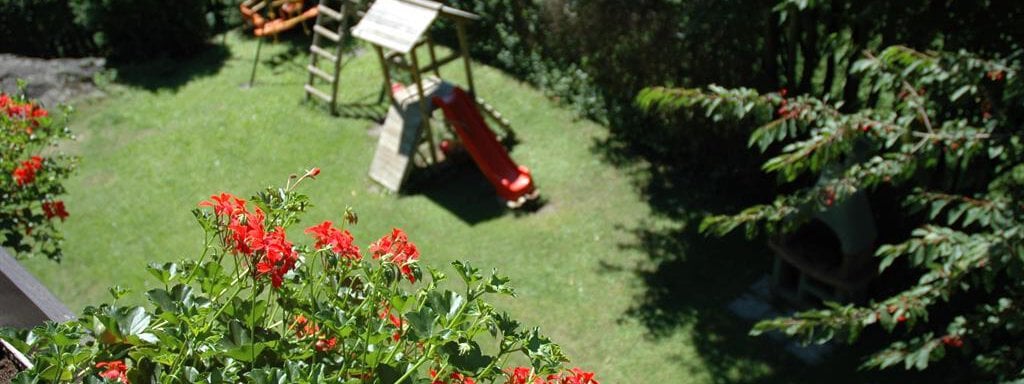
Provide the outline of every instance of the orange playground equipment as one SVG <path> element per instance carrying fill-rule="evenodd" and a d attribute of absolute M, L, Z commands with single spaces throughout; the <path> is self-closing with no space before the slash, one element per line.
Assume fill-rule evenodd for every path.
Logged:
<path fill-rule="evenodd" d="M 302 12 L 303 0 L 278 0 L 274 1 L 264 0 L 246 0 L 239 5 L 240 11 L 243 17 L 253 28 L 253 33 L 255 37 L 273 36 L 290 29 L 318 15 L 319 11 L 318 7 L 312 7 Z M 258 12 L 264 9 L 270 10 L 269 19 Z"/>

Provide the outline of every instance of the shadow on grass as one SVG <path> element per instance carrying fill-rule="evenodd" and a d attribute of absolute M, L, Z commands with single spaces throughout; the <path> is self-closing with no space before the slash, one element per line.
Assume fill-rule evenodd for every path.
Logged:
<path fill-rule="evenodd" d="M 450 212 L 468 225 L 473 225 L 498 218 L 510 212 L 496 196 L 495 191 L 486 178 L 470 159 L 462 159 L 455 162 L 442 171 L 432 172 L 430 176 L 421 175 L 417 177 L 407 194 L 421 194 Z"/>
<path fill-rule="evenodd" d="M 893 377 L 907 375 L 861 371 L 857 368 L 867 351 L 838 346 L 821 365 L 809 366 L 783 350 L 786 344 L 768 337 L 755 337 L 747 335 L 754 324 L 738 317 L 728 310 L 728 303 L 745 293 L 754 282 L 770 272 L 772 254 L 762 239 L 747 240 L 738 232 L 722 238 L 707 237 L 697 231 L 701 218 L 710 213 L 733 213 L 746 206 L 769 201 L 774 190 L 770 178 L 738 170 L 738 164 L 709 164 L 691 153 L 672 159 L 645 154 L 613 136 L 611 140 L 596 142 L 591 149 L 608 162 L 629 172 L 655 216 L 633 227 L 619 228 L 632 236 L 620 245 L 621 249 L 639 251 L 648 258 L 637 267 L 610 260 L 602 263 L 603 273 L 626 273 L 634 275 L 642 287 L 633 304 L 622 316 L 622 321 L 638 322 L 647 328 L 647 337 L 657 340 L 682 332 L 687 332 L 702 363 L 716 383 L 801 383 L 824 382 L 837 383 L 890 382 Z M 684 356 L 677 356 L 681 365 L 693 366 Z"/>
<path fill-rule="evenodd" d="M 388 105 L 384 103 L 371 104 L 369 103 L 339 103 L 337 106 L 337 115 L 344 118 L 368 120 L 379 124 L 384 122 L 387 112 Z"/>
<path fill-rule="evenodd" d="M 192 80 L 218 74 L 231 55 L 229 49 L 223 45 L 215 45 L 211 44 L 194 56 L 182 59 L 164 58 L 140 63 L 122 64 L 114 66 L 117 82 L 128 86 L 141 88 L 152 92 L 163 90 L 175 91 Z"/>

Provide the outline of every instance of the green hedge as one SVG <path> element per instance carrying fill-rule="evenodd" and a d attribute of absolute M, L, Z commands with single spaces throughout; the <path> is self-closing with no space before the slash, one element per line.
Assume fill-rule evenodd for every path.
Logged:
<path fill-rule="evenodd" d="M 200 48 L 209 36 L 210 30 L 206 16 L 207 0 L 180 0 L 171 2 L 152 0 L 71 0 L 70 5 L 75 15 L 75 21 L 93 32 L 94 41 L 111 57 L 116 59 L 127 60 L 164 56 L 180 56 L 193 53 Z"/>
<path fill-rule="evenodd" d="M 0 48 L 1 52 L 41 58 L 91 56 L 104 56 L 119 60 L 134 61 L 160 57 L 186 56 L 200 50 L 211 34 L 226 31 L 241 24 L 236 2 L 232 0 L 180 0 L 171 2 L 150 0 L 0 0 Z"/>
<path fill-rule="evenodd" d="M 14 53 L 27 56 L 48 58 L 55 57 L 80 56 L 92 54 L 97 50 L 89 36 L 89 32 L 73 21 L 74 17 L 66 0 L 0 0 L 0 51 L 7 53 Z"/>

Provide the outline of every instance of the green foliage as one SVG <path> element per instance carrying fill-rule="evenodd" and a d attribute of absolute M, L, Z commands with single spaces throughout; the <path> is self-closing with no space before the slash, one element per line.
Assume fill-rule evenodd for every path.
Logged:
<path fill-rule="evenodd" d="M 75 0 L 69 1 L 47 0 L 38 1 L 20 0 L 1 0 L 0 5 L 0 46 L 4 46 L 4 52 L 42 58 L 90 56 L 101 55 L 131 61 L 155 57 L 187 55 L 196 52 L 213 32 L 221 32 L 242 24 L 236 2 L 228 0 L 190 0 L 172 3 L 152 1 L 104 0 Z"/>
<path fill-rule="evenodd" d="M 62 221 L 68 216 L 63 202 L 56 199 L 66 191 L 63 184 L 74 168 L 76 160 L 53 150 L 63 141 L 72 137 L 66 125 L 71 108 L 65 108 L 60 115 L 52 116 L 49 111 L 19 95 L 13 97 L 0 92 L 0 197 L 0 236 L 3 246 L 12 249 L 19 258 L 42 255 L 59 262 L 62 255 L 60 244 L 63 238 L 56 220 Z"/>
<path fill-rule="evenodd" d="M 147 58 L 163 56 L 181 56 L 194 53 L 200 48 L 209 36 L 209 27 L 206 14 L 207 0 L 187 0 L 170 3 L 152 0 L 73 0 L 69 3 L 75 15 L 75 21 L 93 33 L 96 44 L 113 58 L 132 61 Z"/>
<path fill-rule="evenodd" d="M 95 47 L 86 30 L 78 24 L 71 22 L 74 18 L 66 0 L 0 0 L 0 46 L 5 53 L 14 53 L 34 57 L 62 57 L 87 55 L 95 51 Z"/>
<path fill-rule="evenodd" d="M 906 210 L 898 214 L 910 219 L 922 214 L 919 226 L 896 243 L 882 245 L 877 251 L 880 272 L 901 261 L 920 276 L 892 295 L 863 304 L 829 304 L 826 309 L 807 311 L 757 324 L 753 334 L 776 330 L 809 342 L 825 342 L 836 338 L 853 343 L 868 328 L 879 327 L 892 334 L 893 343 L 867 360 L 865 366 L 884 368 L 900 364 L 907 369 L 922 369 L 952 353 L 972 357 L 977 373 L 991 380 L 1022 379 L 1021 311 L 1024 289 L 1018 276 L 1024 271 L 1024 214 L 1021 209 L 1023 147 L 1020 128 L 1024 117 L 1024 84 L 1021 79 L 1021 50 L 989 60 L 966 52 L 921 52 L 898 45 L 867 56 L 853 65 L 855 73 L 878 96 L 875 106 L 845 113 L 841 102 L 806 96 L 788 98 L 778 93 L 760 95 L 748 89 L 652 89 L 640 95 L 640 103 L 647 108 L 687 108 L 700 110 L 721 120 L 743 120 L 761 125 L 751 134 L 749 145 L 775 154 L 763 166 L 794 192 L 779 195 L 773 203 L 751 207 L 735 215 L 707 217 L 700 230 L 720 236 L 742 226 L 750 236 L 763 230 L 775 235 L 792 231 L 814 215 L 861 191 L 911 189 L 904 199 Z M 775 109 L 774 115 L 757 112 Z"/>
<path fill-rule="evenodd" d="M 269 188 L 246 201 L 227 194 L 214 195 L 193 212 L 205 234 L 201 256 L 172 263 L 152 263 L 148 268 L 161 287 L 147 291 L 148 306 L 119 306 L 116 300 L 125 293 L 113 289 L 114 303 L 87 307 L 79 319 L 65 324 L 47 324 L 28 331 L 2 330 L 0 336 L 33 357 L 35 366 L 17 378 L 27 382 L 98 381 L 100 377 L 130 382 L 289 383 L 419 383 L 441 378 L 471 377 L 480 383 L 505 381 L 503 366 L 511 354 L 520 353 L 531 365 L 525 369 L 537 377 L 562 373 L 567 360 L 560 347 L 534 329 L 526 329 L 486 301 L 496 295 L 513 296 L 508 279 L 494 272 L 486 275 L 464 261 L 453 263 L 460 282 L 447 285 L 444 273 L 428 267 L 429 281 L 421 280 L 418 248 L 398 228 L 362 251 L 352 243 L 352 235 L 327 222 L 305 229 L 315 241 L 314 245 L 295 245 L 285 239 L 285 229 L 296 223 L 310 205 L 308 198 L 296 191 L 296 186 L 320 173 L 316 168 L 278 188 Z"/>

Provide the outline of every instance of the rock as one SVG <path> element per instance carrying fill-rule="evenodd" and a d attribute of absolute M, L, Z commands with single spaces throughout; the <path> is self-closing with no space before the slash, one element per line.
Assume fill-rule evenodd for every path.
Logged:
<path fill-rule="evenodd" d="M 25 91 L 29 98 L 37 100 L 45 107 L 51 108 L 59 104 L 67 103 L 74 99 L 85 96 L 103 96 L 102 92 L 95 86 L 95 76 L 104 70 L 105 59 L 99 58 L 64 58 L 47 60 L 23 57 L 7 54 L 0 54 L 0 91 L 12 94 L 18 92 L 17 83 L 19 79 L 26 81 L 27 85 Z"/>

